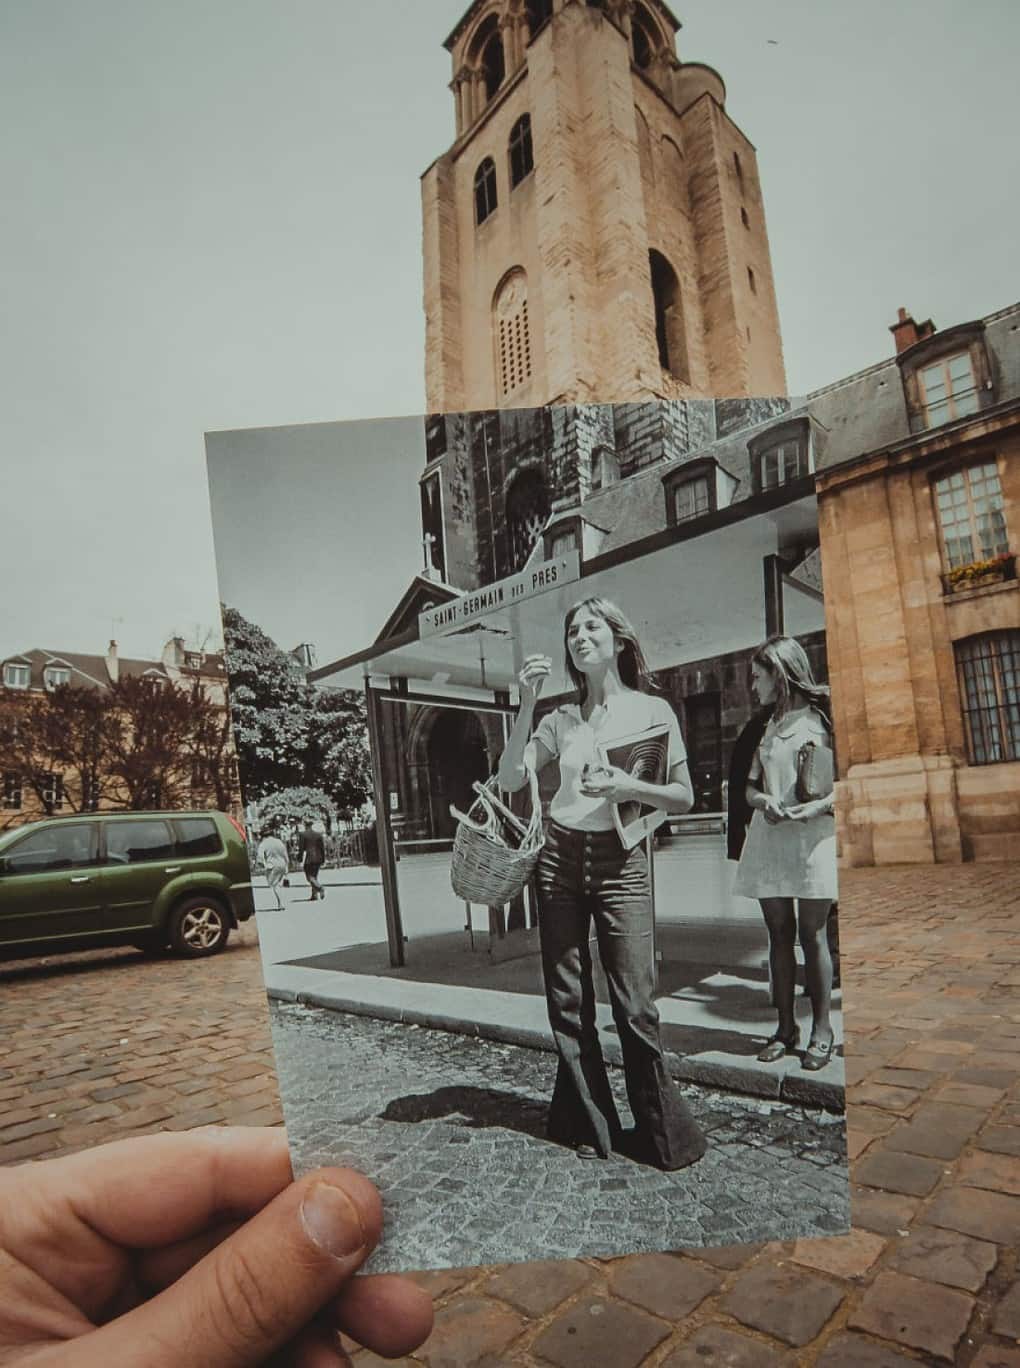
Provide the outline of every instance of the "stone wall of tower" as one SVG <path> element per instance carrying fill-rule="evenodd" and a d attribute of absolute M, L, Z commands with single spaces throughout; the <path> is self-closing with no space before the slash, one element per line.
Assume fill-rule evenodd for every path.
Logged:
<path fill-rule="evenodd" d="M 697 248 L 698 278 L 708 373 L 708 392 L 717 395 L 775 395 L 785 393 L 786 382 L 780 338 L 779 320 L 757 163 L 753 147 L 710 94 L 701 95 L 682 115 L 692 221 Z M 746 227 L 740 210 L 747 214 Z M 754 273 L 754 288 L 748 270 Z"/>
<path fill-rule="evenodd" d="M 783 393 L 785 382 L 773 283 L 754 150 L 722 109 L 719 77 L 680 80 L 691 68 L 679 65 L 676 82 L 651 80 L 633 67 L 628 37 L 600 9 L 566 2 L 538 33 L 485 110 L 423 177 L 427 392 L 429 409 L 525 407 L 548 403 L 595 403 L 714 394 Z M 505 395 L 501 390 L 492 308 L 501 283 L 513 268 L 526 273 L 532 375 Z M 675 376 L 660 367 L 649 259 L 651 248 L 665 256 L 679 281 L 685 354 Z M 523 113 L 530 114 L 535 163 L 533 172 L 511 191 L 507 148 L 512 128 Z M 496 164 L 498 209 L 480 225 L 475 223 L 473 176 L 487 156 Z M 697 96 L 685 109 L 674 106 L 675 90 Z M 737 176 L 733 152 L 740 154 L 741 176 Z"/>

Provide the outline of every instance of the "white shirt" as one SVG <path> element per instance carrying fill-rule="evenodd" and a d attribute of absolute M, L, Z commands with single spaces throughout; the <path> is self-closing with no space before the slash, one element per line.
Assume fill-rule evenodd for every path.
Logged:
<path fill-rule="evenodd" d="M 665 698 L 629 690 L 610 697 L 604 714 L 598 716 L 594 726 L 583 718 L 579 704 L 564 705 L 542 718 L 531 738 L 560 762 L 560 785 L 549 808 L 549 816 L 560 825 L 578 830 L 597 831 L 612 830 L 614 825 L 610 803 L 606 799 L 586 796 L 581 792 L 582 776 L 585 765 L 602 764 L 599 747 L 662 724 L 669 726 L 669 746 L 667 773 L 688 758 L 679 723 L 671 706 Z M 539 753 L 539 764 L 545 758 Z"/>

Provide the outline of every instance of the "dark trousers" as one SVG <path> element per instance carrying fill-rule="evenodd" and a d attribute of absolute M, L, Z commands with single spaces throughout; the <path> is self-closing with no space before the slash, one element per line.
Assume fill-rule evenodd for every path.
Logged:
<path fill-rule="evenodd" d="M 306 861 L 304 867 L 304 871 L 313 894 L 313 898 L 318 897 L 324 897 L 324 891 L 321 884 L 318 879 L 318 874 L 322 863 L 313 861 Z"/>
<path fill-rule="evenodd" d="M 684 1167 L 705 1152 L 705 1138 L 665 1067 L 654 996 L 653 916 L 646 856 L 642 847 L 626 852 L 615 832 L 581 832 L 551 823 L 537 871 L 541 949 L 549 1018 L 560 1059 L 549 1115 L 548 1137 L 567 1145 L 591 1144 L 603 1157 L 620 1145 L 622 1133 L 598 1038 L 590 934 L 593 926 L 623 1055 L 627 1093 L 636 1128 L 626 1152 L 666 1170 Z"/>

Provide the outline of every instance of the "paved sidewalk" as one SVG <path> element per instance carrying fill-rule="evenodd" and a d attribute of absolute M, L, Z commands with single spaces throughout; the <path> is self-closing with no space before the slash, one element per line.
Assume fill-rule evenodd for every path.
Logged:
<path fill-rule="evenodd" d="M 405 1364 L 638 1368 L 774 1368 L 901 1368 L 910 1364 L 958 1363 L 966 1368 L 1020 1368 L 1020 865 L 849 872 L 844 878 L 841 916 L 848 1037 L 848 1093 L 855 1227 L 850 1237 L 599 1261 L 574 1261 L 421 1275 L 438 1301 L 437 1329 L 427 1345 Z M 11 1162 L 137 1132 L 210 1120 L 259 1121 L 279 1116 L 253 930 L 247 927 L 223 957 L 198 964 L 144 961 L 131 951 L 61 961 L 61 967 L 0 967 L 0 1159 Z M 359 1353 L 360 1368 L 382 1362 Z"/>

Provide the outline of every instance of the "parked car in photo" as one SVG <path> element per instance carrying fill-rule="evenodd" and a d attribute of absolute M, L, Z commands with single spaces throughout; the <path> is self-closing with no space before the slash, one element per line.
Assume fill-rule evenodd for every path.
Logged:
<path fill-rule="evenodd" d="M 209 956 L 223 949 L 231 930 L 254 914 L 254 906 L 244 827 L 222 812 L 128 812 L 77 813 L 37 821 L 0 834 L 0 959 L 126 944 L 153 951 L 168 950 L 185 957 Z"/>

